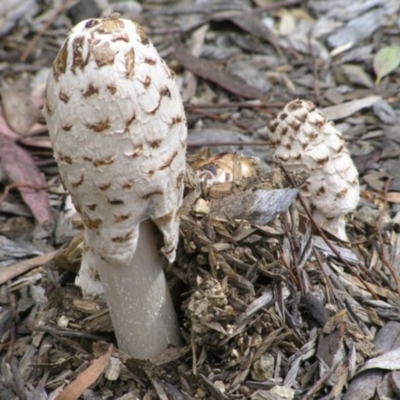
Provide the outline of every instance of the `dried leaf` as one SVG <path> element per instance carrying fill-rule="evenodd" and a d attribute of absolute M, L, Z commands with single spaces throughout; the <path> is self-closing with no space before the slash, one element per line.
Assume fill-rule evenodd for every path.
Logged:
<path fill-rule="evenodd" d="M 373 88 L 374 84 L 371 78 L 360 65 L 347 64 L 342 66 L 342 70 L 344 74 L 345 74 L 350 82 L 354 85 L 358 85 L 363 86 L 369 88 Z"/>
<path fill-rule="evenodd" d="M 271 221 L 276 215 L 287 210 L 296 197 L 299 189 L 276 189 L 274 190 L 255 190 L 257 191 L 248 190 L 240 194 L 235 194 L 228 196 L 223 199 L 212 204 L 211 211 L 211 215 L 221 217 L 227 217 L 235 219 L 240 219 L 244 218 L 254 225 L 264 225 Z"/>
<path fill-rule="evenodd" d="M 205 60 L 199 59 L 191 55 L 182 45 L 175 41 L 174 46 L 174 55 L 185 68 L 200 77 L 215 83 L 224 89 L 238 96 L 252 99 L 257 98 L 266 101 L 267 97 L 263 92 L 254 87 L 249 85 L 241 79 L 219 70 L 215 67 L 213 63 Z"/>
<path fill-rule="evenodd" d="M 78 375 L 76 379 L 68 385 L 65 388 L 55 400 L 74 400 L 79 398 L 83 394 L 85 390 L 95 382 L 104 371 L 107 366 L 111 356 L 113 350 L 113 346 L 111 345 L 106 353 L 95 360 L 88 368 Z"/>
<path fill-rule="evenodd" d="M 383 99 L 379 96 L 371 96 L 361 99 L 355 100 L 338 105 L 327 107 L 322 110 L 328 120 L 336 120 L 345 118 L 350 116 L 361 110 L 361 109 L 370 107 L 374 105 L 378 101 Z"/>
<path fill-rule="evenodd" d="M 21 185 L 18 188 L 24 201 L 31 210 L 33 215 L 39 224 L 52 223 L 53 219 L 51 213 L 49 201 L 46 188 L 46 183 L 41 173 L 38 169 L 30 154 L 20 147 L 12 140 L 0 132 L 0 165 L 11 182 Z"/>
<path fill-rule="evenodd" d="M 370 369 L 376 369 L 399 370 L 400 368 L 400 348 L 390 351 L 380 356 L 373 358 L 369 360 L 360 368 L 359 372 L 361 372 Z"/>
<path fill-rule="evenodd" d="M 20 135 L 27 135 L 30 129 L 36 121 L 38 114 L 38 112 L 33 105 L 30 98 L 30 92 L 29 81 L 26 79 L 21 79 L 14 82 L 7 87 L 1 89 L 1 102 L 5 118 L 12 129 Z"/>
<path fill-rule="evenodd" d="M 57 252 L 58 251 L 54 251 L 43 255 L 36 257 L 14 264 L 4 267 L 0 269 L 0 285 L 1 285 L 10 280 L 20 275 L 29 271 L 30 270 L 46 263 L 53 259 Z"/>
<path fill-rule="evenodd" d="M 388 193 L 387 194 L 387 201 L 394 203 L 400 203 L 400 193 L 398 192 L 390 192 Z"/>
<path fill-rule="evenodd" d="M 256 37 L 258 37 L 267 41 L 273 46 L 279 56 L 282 57 L 283 55 L 279 45 L 279 40 L 275 33 L 266 26 L 260 19 L 249 12 L 241 13 L 235 13 L 227 12 L 225 13 L 221 13 L 215 14 L 212 18 L 213 21 L 229 20 L 230 21 L 245 31 Z"/>
<path fill-rule="evenodd" d="M 374 70 L 377 76 L 376 83 L 378 85 L 383 77 L 389 74 L 399 67 L 400 63 L 400 46 L 394 46 L 387 46 L 380 49 L 374 58 L 373 63 Z"/>

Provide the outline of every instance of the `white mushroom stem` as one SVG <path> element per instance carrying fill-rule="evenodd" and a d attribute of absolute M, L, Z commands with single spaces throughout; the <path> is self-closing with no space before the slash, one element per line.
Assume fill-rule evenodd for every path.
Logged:
<path fill-rule="evenodd" d="M 99 257 L 97 261 L 110 311 L 119 348 L 128 354 L 134 354 L 136 358 L 145 359 L 153 359 L 160 355 L 170 344 L 177 346 L 181 345 L 181 338 L 176 316 L 162 265 L 167 263 L 165 258 L 160 255 L 154 240 L 154 225 L 149 221 L 145 221 L 140 226 L 138 249 L 135 254 L 130 265 L 113 267 Z"/>

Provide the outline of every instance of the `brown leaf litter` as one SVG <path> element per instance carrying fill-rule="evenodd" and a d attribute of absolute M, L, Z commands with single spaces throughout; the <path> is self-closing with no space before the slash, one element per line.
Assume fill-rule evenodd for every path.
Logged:
<path fill-rule="evenodd" d="M 398 0 L 378 1 L 256 1 L 160 2 L 107 2 L 108 8 L 98 2 L 50 2 L 48 7 L 35 0 L 10 1 L 0 7 L 0 60 L 0 78 L 12 92 L 2 91 L 0 125 L 1 150 L 0 253 L 0 399 L 58 398 L 157 399 L 365 399 L 400 398 L 398 354 L 400 333 L 399 230 L 399 99 L 398 68 L 386 73 L 377 84 L 373 61 L 381 47 L 398 45 L 396 18 L 399 12 Z M 84 299 L 73 283 L 83 247 L 80 222 L 71 218 L 73 211 L 59 181 L 43 119 L 34 109 L 42 99 L 43 81 L 67 30 L 81 18 L 114 11 L 141 20 L 160 53 L 176 72 L 187 99 L 185 106 L 190 129 L 189 149 L 208 146 L 212 153 L 230 152 L 230 159 L 214 157 L 210 164 L 225 167 L 234 182 L 199 185 L 194 171 L 187 174 L 179 260 L 167 269 L 169 283 L 179 316 L 186 345 L 170 349 L 153 362 L 130 359 L 117 349 L 106 303 Z M 295 195 L 305 177 L 300 174 L 293 179 L 272 165 L 267 136 L 267 121 L 294 97 L 314 101 L 344 135 L 361 177 L 361 202 L 346 224 L 351 243 L 342 243 L 320 230 Z M 209 152 L 188 153 L 189 161 L 210 169 Z M 242 159 L 237 152 L 258 163 L 238 168 Z M 31 85 L 18 92 L 18 83 L 28 77 Z M 55 218 L 55 226 L 48 229 L 39 223 Z M 267 202 L 268 216 L 259 214 Z M 21 108 L 15 108 L 14 96 L 20 100 Z"/>

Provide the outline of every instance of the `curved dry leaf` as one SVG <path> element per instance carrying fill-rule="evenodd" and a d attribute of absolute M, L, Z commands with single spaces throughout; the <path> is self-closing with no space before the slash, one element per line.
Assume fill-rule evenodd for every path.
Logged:
<path fill-rule="evenodd" d="M 399 67 L 400 63 L 400 46 L 387 46 L 380 49 L 374 58 L 373 63 L 374 70 L 377 76 L 376 83 L 378 85 L 383 77 L 389 74 Z"/>
<path fill-rule="evenodd" d="M 324 114 L 327 119 L 333 121 L 346 118 L 352 115 L 365 108 L 371 107 L 378 101 L 382 100 L 381 96 L 372 95 L 364 98 L 354 100 L 340 104 L 324 108 L 321 110 Z"/>
<path fill-rule="evenodd" d="M 212 204 L 211 215 L 215 217 L 219 217 L 223 218 L 227 216 L 234 219 L 245 219 L 255 225 L 265 225 L 279 214 L 285 212 L 294 201 L 298 193 L 298 189 L 287 189 L 264 190 L 260 189 L 254 191 L 248 190 L 240 194 L 235 194 L 228 196 L 223 199 Z"/>
<path fill-rule="evenodd" d="M 375 369 L 396 370 L 400 370 L 400 348 L 389 351 L 383 355 L 373 358 L 369 360 L 360 368 L 358 372 L 361 372 L 366 370 Z"/>
<path fill-rule="evenodd" d="M 5 87 L 0 90 L 1 98 L 1 103 L 5 119 L 12 129 L 19 134 L 25 136 L 29 134 L 30 129 L 36 121 L 38 116 L 38 111 L 31 102 L 29 82 L 27 79 L 21 79 L 14 82 L 7 87 Z"/>
<path fill-rule="evenodd" d="M 68 385 L 65 388 L 55 400 L 76 400 L 83 394 L 85 390 L 95 382 L 104 371 L 107 366 L 111 356 L 113 350 L 113 346 L 111 344 L 108 350 L 108 352 L 98 358 L 85 370 L 78 375 L 77 378 Z"/>
<path fill-rule="evenodd" d="M 256 88 L 247 84 L 247 83 L 240 78 L 232 75 L 224 71 L 217 69 L 212 62 L 202 59 L 196 58 L 187 51 L 182 44 L 175 40 L 174 45 L 174 55 L 183 66 L 186 69 L 198 76 L 206 80 L 213 82 L 227 91 L 241 97 L 255 99 L 267 100 L 267 96 L 263 92 Z"/>
<path fill-rule="evenodd" d="M 0 132 L 0 165 L 10 181 L 17 184 L 19 190 L 24 201 L 30 209 L 33 215 L 39 224 L 49 223 L 53 222 L 45 181 L 42 174 L 37 167 L 34 161 L 29 153 L 19 146 L 10 138 Z"/>

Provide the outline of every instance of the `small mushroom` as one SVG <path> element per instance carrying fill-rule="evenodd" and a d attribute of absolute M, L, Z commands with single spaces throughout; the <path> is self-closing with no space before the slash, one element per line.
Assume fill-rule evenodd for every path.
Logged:
<path fill-rule="evenodd" d="M 200 182 L 204 182 L 208 188 L 209 187 L 218 183 L 224 183 L 256 176 L 258 172 L 257 168 L 259 168 L 260 160 L 255 157 L 246 157 L 238 153 L 224 152 L 222 153 L 217 153 L 206 159 L 200 158 L 194 161 L 191 165 Z"/>
<path fill-rule="evenodd" d="M 98 296 L 105 292 L 119 347 L 131 356 L 144 359 L 156 357 L 170 344 L 179 345 L 180 333 L 163 269 L 165 258 L 159 255 L 160 251 L 170 263 L 174 261 L 179 237 L 179 218 L 184 182 L 187 127 L 182 101 L 172 72 L 154 48 L 140 25 L 115 14 L 108 18 L 83 20 L 72 29 L 57 55 L 47 82 L 44 112 L 61 178 L 83 220 L 85 246 L 80 273 L 76 281 L 85 296 Z M 163 245 L 160 249 L 155 237 L 154 226 L 162 232 Z M 95 278 L 99 270 L 102 285 Z"/>
<path fill-rule="evenodd" d="M 355 209 L 359 201 L 359 189 L 358 172 L 347 150 L 341 133 L 335 127 L 315 106 L 312 102 L 304 100 L 295 100 L 288 103 L 280 113 L 269 123 L 269 140 L 275 146 L 274 159 L 278 162 L 292 169 L 302 169 L 311 174 L 301 189 L 301 193 L 313 209 L 313 216 L 320 226 L 342 240 L 348 240 L 345 229 L 345 215 Z"/>

